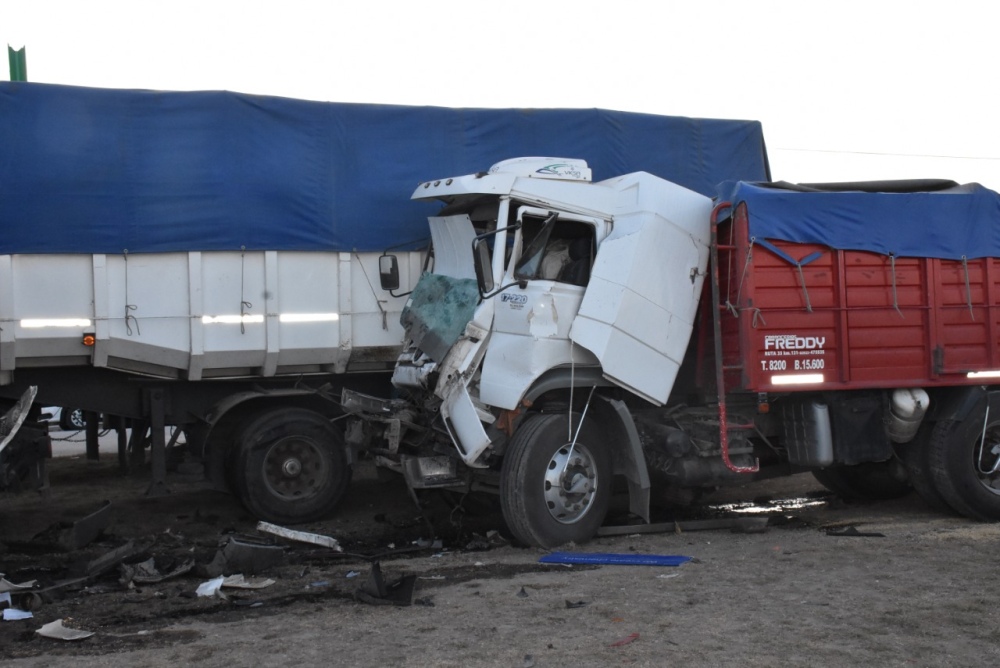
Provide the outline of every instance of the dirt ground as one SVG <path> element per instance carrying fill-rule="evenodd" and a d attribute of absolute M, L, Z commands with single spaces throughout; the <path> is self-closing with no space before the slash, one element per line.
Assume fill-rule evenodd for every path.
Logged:
<path fill-rule="evenodd" d="M 438 495 L 424 497 L 419 509 L 400 480 L 381 481 L 370 465 L 359 466 L 346 504 L 329 520 L 298 528 L 338 538 L 346 554 L 287 541 L 282 563 L 260 573 L 276 582 L 263 590 L 222 589 L 227 598 L 194 596 L 219 548 L 231 538 L 263 540 L 254 520 L 228 495 L 207 490 L 196 467 L 186 464 L 170 476 L 168 497 L 145 498 L 146 479 L 120 476 L 110 455 L 95 466 L 78 457 L 53 460 L 51 495 L 41 500 L 34 492 L 0 496 L 0 569 L 13 583 L 36 579 L 43 588 L 75 578 L 79 581 L 21 601 L 36 608 L 30 620 L 0 622 L 0 658 L 6 666 L 46 666 L 70 659 L 77 666 L 269 665 L 542 666 L 665 665 L 760 666 L 789 665 L 968 666 L 1000 664 L 1000 581 L 997 577 L 1000 526 L 932 513 L 913 495 L 891 502 L 849 506 L 827 495 L 808 474 L 729 490 L 708 500 L 723 505 L 742 498 L 756 503 L 697 509 L 691 516 L 725 518 L 755 514 L 770 517 L 765 532 L 679 531 L 605 538 L 567 549 L 591 553 L 686 555 L 693 559 L 679 567 L 539 564 L 544 551 L 511 546 L 496 531 L 501 521 L 485 507 L 479 515 L 453 507 Z M 124 586 L 120 566 L 85 580 L 88 564 L 132 540 L 134 549 L 126 564 L 152 557 L 162 573 L 193 558 L 195 570 L 159 583 Z M 76 521 L 96 510 L 109 499 L 111 523 L 97 539 L 77 551 L 54 550 L 53 523 Z M 355 596 L 368 578 L 376 560 L 388 582 L 409 574 L 416 577 L 412 606 L 374 605 Z M 36 629 L 55 619 L 95 635 L 71 642 L 38 636 Z"/>

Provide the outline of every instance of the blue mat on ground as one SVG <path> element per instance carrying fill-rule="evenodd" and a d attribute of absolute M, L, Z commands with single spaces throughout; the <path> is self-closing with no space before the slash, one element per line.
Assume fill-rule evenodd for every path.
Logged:
<path fill-rule="evenodd" d="M 673 555 L 625 554 L 603 553 L 587 553 L 555 552 L 543 556 L 538 560 L 543 563 L 584 564 L 613 565 L 628 565 L 665 566 L 676 567 L 690 561 L 693 557 Z"/>

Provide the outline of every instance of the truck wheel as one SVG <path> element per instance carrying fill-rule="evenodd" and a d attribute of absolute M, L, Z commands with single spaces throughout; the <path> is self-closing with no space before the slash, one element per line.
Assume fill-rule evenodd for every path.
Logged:
<path fill-rule="evenodd" d="M 835 494 L 848 501 L 863 501 L 895 499 L 903 496 L 910 492 L 911 486 L 902 474 L 897 461 L 891 459 L 884 462 L 871 462 L 854 465 L 839 465 L 813 471 L 813 475 L 822 485 Z"/>
<path fill-rule="evenodd" d="M 1000 520 L 1000 469 L 1000 449 L 1000 393 L 990 393 L 987 400 L 962 421 L 948 420 L 939 422 L 932 431 L 929 447 L 929 465 L 935 487 L 943 499 L 957 512 L 968 517 L 984 520 Z"/>
<path fill-rule="evenodd" d="M 573 450 L 567 431 L 567 417 L 564 413 L 532 416 L 525 420 L 515 433 L 504 457 L 501 474 L 500 497 L 503 516 L 515 538 L 527 545 L 550 548 L 569 542 L 588 541 L 602 524 L 610 503 L 612 483 L 611 460 L 606 441 L 598 425 L 591 420 L 585 420 Z M 573 414 L 574 425 L 580 416 Z"/>
<path fill-rule="evenodd" d="M 917 435 L 912 442 L 895 446 L 897 454 L 906 469 L 908 478 L 914 489 L 924 502 L 934 511 L 951 514 L 955 512 L 937 491 L 930 468 L 929 459 L 929 452 L 930 436 L 933 429 L 933 424 L 924 423 L 920 428 Z"/>
<path fill-rule="evenodd" d="M 352 473 L 341 433 L 320 413 L 302 409 L 288 408 L 268 412 L 249 423 L 238 437 L 238 452 L 235 458 L 238 490 L 243 503 L 258 518 L 274 523 L 291 524 L 313 521 L 328 514 L 346 493 Z"/>

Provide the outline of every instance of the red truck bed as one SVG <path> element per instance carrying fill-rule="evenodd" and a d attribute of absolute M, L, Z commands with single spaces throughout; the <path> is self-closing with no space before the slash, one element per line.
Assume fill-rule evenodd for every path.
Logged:
<path fill-rule="evenodd" d="M 726 391 L 772 392 L 875 387 L 935 386 L 990 383 L 989 372 L 1000 369 L 1000 260 L 991 257 L 963 260 L 906 257 L 770 239 L 763 243 L 752 237 L 745 204 L 740 204 L 719 229 L 720 306 Z"/>

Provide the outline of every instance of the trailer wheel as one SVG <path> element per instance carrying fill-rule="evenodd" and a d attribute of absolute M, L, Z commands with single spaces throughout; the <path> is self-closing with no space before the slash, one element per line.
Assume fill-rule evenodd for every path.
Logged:
<path fill-rule="evenodd" d="M 854 465 L 840 465 L 812 471 L 813 475 L 822 485 L 835 494 L 848 501 L 860 501 L 887 500 L 902 497 L 911 491 L 911 485 L 906 479 L 898 461 L 890 459 L 884 462 L 871 462 Z"/>
<path fill-rule="evenodd" d="M 567 417 L 564 413 L 531 416 L 522 423 L 510 442 L 502 464 L 500 501 L 504 517 L 514 537 L 526 545 L 550 548 L 569 542 L 583 542 L 591 539 L 603 522 L 610 502 L 612 487 L 612 467 L 606 440 L 597 424 L 589 419 L 584 421 L 575 446 L 568 436 Z M 573 414 L 574 426 L 579 422 L 579 415 Z"/>
<path fill-rule="evenodd" d="M 244 504 L 258 518 L 274 523 L 291 524 L 313 521 L 330 513 L 347 491 L 352 474 L 342 436 L 325 416 L 305 409 L 287 408 L 265 413 L 247 425 L 238 438 L 238 452 L 236 458 L 237 489 Z"/>
<path fill-rule="evenodd" d="M 989 393 L 986 400 L 963 420 L 948 420 L 939 422 L 932 431 L 929 447 L 929 464 L 935 487 L 945 501 L 957 512 L 968 517 L 984 520 L 1000 520 L 1000 393 Z"/>

